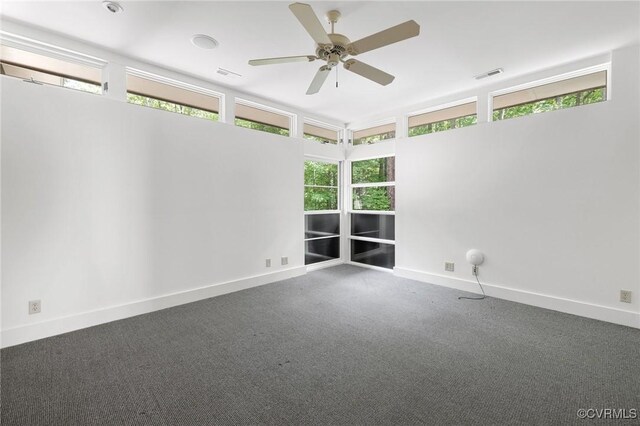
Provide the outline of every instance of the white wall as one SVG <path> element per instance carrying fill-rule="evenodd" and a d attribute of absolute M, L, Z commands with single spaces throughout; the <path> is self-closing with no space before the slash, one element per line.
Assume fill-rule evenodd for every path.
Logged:
<path fill-rule="evenodd" d="M 401 138 L 396 141 L 397 177 L 396 272 L 401 275 L 478 292 L 465 257 L 467 249 L 476 248 L 486 253 L 486 262 L 480 268 L 480 278 L 487 286 L 487 294 L 640 327 L 640 212 L 639 89 L 638 76 L 640 72 L 638 46 L 612 52 L 612 99 L 604 103 L 492 123 L 480 123 L 473 127 L 411 138 Z M 634 301 L 631 305 L 619 302 L 619 289 L 634 290 Z M 444 273 L 444 261 L 455 261 L 455 273 Z"/>
<path fill-rule="evenodd" d="M 4 77 L 2 81 L 2 327 L 6 345 L 115 318 L 109 315 L 82 322 L 84 314 L 212 285 L 292 268 L 303 274 L 303 144 L 298 140 L 114 101 L 97 96 L 56 87 L 40 86 Z M 42 299 L 42 314 L 27 315 L 27 300 Z M 119 315 L 122 316 L 168 305 L 158 304 Z M 289 266 L 280 266 L 280 256 L 289 256 Z M 272 258 L 273 268 L 265 269 L 264 258 Z"/>

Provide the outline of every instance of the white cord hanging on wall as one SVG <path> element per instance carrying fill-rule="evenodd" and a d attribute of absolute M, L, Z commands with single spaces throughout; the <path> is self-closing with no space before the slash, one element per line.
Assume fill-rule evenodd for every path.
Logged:
<path fill-rule="evenodd" d="M 473 273 L 480 288 L 482 292 L 482 297 L 467 297 L 463 296 L 457 298 L 459 299 L 476 300 L 480 300 L 485 299 L 486 295 L 478 277 L 478 266 L 484 262 L 484 254 L 476 249 L 470 249 L 466 254 L 466 258 L 469 263 L 473 265 Z"/>

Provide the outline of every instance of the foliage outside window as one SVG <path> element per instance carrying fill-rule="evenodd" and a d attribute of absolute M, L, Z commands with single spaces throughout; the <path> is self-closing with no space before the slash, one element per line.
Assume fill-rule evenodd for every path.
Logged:
<path fill-rule="evenodd" d="M 339 181 L 338 164 L 329 163 L 318 161 L 305 161 L 304 170 L 304 211 L 338 210 L 339 206 L 338 198 L 339 196 Z"/>
<path fill-rule="evenodd" d="M 235 125 L 241 127 L 284 136 L 290 136 L 290 116 L 275 112 L 265 106 L 255 106 L 247 101 L 240 100 L 236 100 Z"/>
<path fill-rule="evenodd" d="M 206 119 L 214 121 L 218 121 L 219 118 L 218 113 L 204 110 L 166 101 L 146 96 L 138 95 L 131 93 L 127 93 L 127 100 L 129 103 L 177 113 L 194 117 Z"/>
<path fill-rule="evenodd" d="M 408 118 L 409 129 L 408 133 L 409 137 L 427 134 L 459 128 L 473 125 L 477 123 L 476 101 L 467 103 L 411 116 Z"/>
<path fill-rule="evenodd" d="M 512 92 L 493 97 L 493 112 L 492 117 L 494 121 L 569 108 L 605 101 L 607 97 L 607 75 L 605 70 L 597 72 Z"/>
<path fill-rule="evenodd" d="M 312 264 L 340 258 L 340 212 L 331 213 L 326 211 L 336 211 L 339 207 L 339 168 L 338 164 L 319 161 L 305 161 L 304 168 L 304 199 L 305 221 L 305 264 Z"/>
<path fill-rule="evenodd" d="M 351 171 L 352 211 L 350 215 L 351 231 L 349 236 L 350 244 L 349 259 L 353 262 L 390 269 L 395 266 L 395 202 L 395 157 L 384 157 L 351 162 Z M 380 213 L 370 213 L 375 211 Z"/>
<path fill-rule="evenodd" d="M 303 131 L 303 138 L 309 140 L 319 142 L 325 144 L 338 144 L 338 131 L 334 129 L 330 129 L 325 127 L 304 122 Z"/>
<path fill-rule="evenodd" d="M 135 74 L 127 73 L 127 101 L 132 104 L 139 105 L 199 118 L 215 121 L 219 121 L 219 105 L 220 99 L 216 96 L 186 88 L 177 82 L 169 81 L 165 82 L 150 78 L 145 78 Z"/>
<path fill-rule="evenodd" d="M 353 145 L 360 145 L 371 144 L 394 138 L 396 132 L 395 123 L 391 123 L 383 125 L 354 131 L 353 134 Z"/>
<path fill-rule="evenodd" d="M 241 127 L 265 132 L 285 136 L 289 136 L 289 130 L 284 128 L 278 127 L 271 125 L 253 121 L 236 117 L 235 120 L 235 125 Z"/>
<path fill-rule="evenodd" d="M 395 157 L 384 157 L 367 160 L 356 161 L 352 162 L 351 167 L 352 206 L 353 210 L 386 211 L 395 211 Z"/>
<path fill-rule="evenodd" d="M 545 112 L 585 105 L 600 102 L 606 100 L 606 86 L 587 90 L 553 97 L 529 103 L 497 109 L 493 110 L 493 121 L 508 119 Z"/>

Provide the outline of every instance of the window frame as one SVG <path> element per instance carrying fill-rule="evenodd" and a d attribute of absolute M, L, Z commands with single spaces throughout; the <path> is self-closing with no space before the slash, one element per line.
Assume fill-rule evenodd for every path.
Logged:
<path fill-rule="evenodd" d="M 346 192 L 346 197 L 347 207 L 346 212 L 349 214 L 357 214 L 361 213 L 366 214 L 380 214 L 395 215 L 395 210 L 390 211 L 384 210 L 357 210 L 353 209 L 353 189 L 356 188 L 385 187 L 394 187 L 395 189 L 396 184 L 395 180 L 387 182 L 353 183 L 352 182 L 352 163 L 362 161 L 384 158 L 396 157 L 395 153 L 393 154 L 388 154 L 371 156 L 350 160 L 348 162 L 348 189 Z"/>
<path fill-rule="evenodd" d="M 348 128 L 349 144 L 353 147 L 372 145 L 394 141 L 398 138 L 398 124 L 396 118 L 386 118 L 388 119 L 377 120 L 379 121 L 370 122 L 363 126 L 358 126 L 354 128 Z M 387 125 L 394 125 L 394 137 L 386 139 L 376 142 L 369 144 L 355 144 L 354 132 L 357 132 Z M 379 134 L 374 134 L 371 136 L 378 135 Z M 372 158 L 378 158 L 377 156 Z"/>
<path fill-rule="evenodd" d="M 487 95 L 487 101 L 488 105 L 486 118 L 487 122 L 505 121 L 503 120 L 494 120 L 493 117 L 494 110 L 493 105 L 495 97 L 536 87 L 558 82 L 599 72 L 606 71 L 606 75 L 605 98 L 602 102 L 610 101 L 611 97 L 611 61 L 606 62 L 573 71 L 567 72 L 521 84 L 489 92 Z M 520 118 L 536 114 L 530 114 L 513 118 Z"/>
<path fill-rule="evenodd" d="M 235 97 L 234 101 L 234 105 L 242 105 L 267 112 L 284 116 L 288 118 L 289 124 L 288 135 L 278 135 L 285 137 L 295 137 L 297 130 L 297 114 L 287 111 L 256 102 L 243 98 Z M 238 117 L 234 114 L 234 123 L 229 123 L 237 127 L 242 127 L 235 124 L 235 118 L 251 121 Z M 274 127 L 279 127 L 277 126 L 270 125 Z M 264 122 L 259 124 L 265 124 Z M 255 130 L 254 128 L 249 130 Z M 269 133 L 268 131 L 263 133 Z"/>
<path fill-rule="evenodd" d="M 225 116 L 225 97 L 224 93 L 216 91 L 192 84 L 131 67 L 125 67 L 125 89 L 126 95 L 131 94 L 145 97 L 182 106 L 217 114 L 218 118 L 217 122 L 224 122 Z M 191 105 L 181 103 L 158 96 L 150 96 L 141 94 L 134 92 L 130 92 L 127 86 L 126 81 L 129 75 L 139 78 L 144 79 L 163 85 L 169 86 L 207 96 L 218 98 L 218 111 L 217 112 Z M 173 112 L 157 108 L 149 107 L 160 111 Z M 138 105 L 132 103 L 127 101 L 128 104 Z"/>
<path fill-rule="evenodd" d="M 105 85 L 105 70 L 108 64 L 106 60 L 90 55 L 31 39 L 8 32 L 2 31 L 0 34 L 0 44 L 9 48 L 67 63 L 95 69 L 99 75 L 99 81 L 89 81 L 84 78 L 75 77 L 65 73 L 48 71 L 32 64 L 22 64 L 11 61 L 2 61 L 9 65 L 14 66 L 32 71 L 38 72 L 60 78 L 94 85 L 99 88 L 100 93 L 94 93 L 86 90 L 76 89 L 62 85 L 53 84 L 36 80 L 34 82 L 50 86 L 58 87 L 95 95 L 104 96 L 106 92 Z M 23 80 L 28 82 L 29 80 L 18 77 L 8 74 L 4 74 L 6 77 Z"/>
<path fill-rule="evenodd" d="M 319 269 L 337 264 L 343 263 L 345 254 L 344 242 L 345 228 L 345 222 L 343 211 L 344 176 L 345 162 L 341 160 L 309 155 L 305 155 L 303 161 L 307 161 L 320 162 L 337 165 L 338 179 L 337 210 L 304 210 L 304 200 L 303 203 L 303 217 L 314 215 L 333 214 L 337 214 L 339 218 L 339 234 L 334 236 L 326 236 L 322 237 L 306 238 L 306 220 L 303 220 L 303 227 L 302 231 L 303 239 L 303 260 L 306 255 L 306 245 L 307 241 L 311 241 L 323 239 L 338 238 L 340 257 L 310 264 L 304 264 L 308 271 Z M 304 190 L 307 186 L 304 181 L 303 175 L 303 199 L 304 197 Z"/>
<path fill-rule="evenodd" d="M 389 211 L 367 210 L 353 210 L 353 188 L 362 187 L 391 186 L 395 187 L 395 180 L 391 182 L 366 183 L 356 184 L 352 184 L 352 163 L 355 162 L 383 158 L 396 157 L 395 153 L 393 154 L 387 154 L 362 157 L 345 161 L 345 180 L 347 184 L 345 188 L 345 202 L 348 207 L 345 211 L 345 221 L 343 232 L 345 236 L 344 240 L 343 251 L 347 259 L 345 263 L 361 267 L 373 269 L 384 272 L 392 273 L 393 269 L 353 261 L 351 257 L 351 241 L 354 240 L 384 244 L 393 245 L 395 250 L 396 240 L 381 239 L 351 235 L 352 223 L 352 214 L 388 215 L 395 216 L 397 210 Z"/>
<path fill-rule="evenodd" d="M 319 141 L 305 137 L 304 127 L 306 123 L 307 124 L 317 127 L 323 128 L 327 130 L 334 131 L 336 132 L 336 144 L 328 143 L 330 145 L 340 146 L 343 142 L 344 128 L 339 126 L 333 125 L 307 117 L 303 117 L 302 139 L 309 141 L 324 144 L 328 144 Z"/>
<path fill-rule="evenodd" d="M 478 114 L 478 96 L 473 96 L 471 97 L 429 107 L 408 113 L 403 118 L 403 126 L 406 130 L 406 134 L 407 138 L 422 136 L 441 132 L 434 132 L 411 136 L 409 122 L 410 118 L 420 115 L 444 110 L 471 103 L 475 103 L 476 108 L 475 109 L 476 123 L 472 125 L 477 125 L 479 117 Z M 434 124 L 443 121 L 443 120 L 430 123 L 427 124 Z M 466 117 L 465 115 L 461 117 L 455 117 L 454 119 Z M 455 130 L 460 128 L 446 129 L 448 130 Z M 472 126 L 464 126 L 468 128 Z"/>
<path fill-rule="evenodd" d="M 307 185 L 304 181 L 304 176 L 303 179 L 303 191 L 308 187 L 333 188 L 337 188 L 337 209 L 323 210 L 303 210 L 306 214 L 323 214 L 338 213 L 342 212 L 342 181 L 342 161 L 333 159 L 305 155 L 303 162 L 311 161 L 312 162 L 318 162 L 337 165 L 338 184 L 336 187 L 330 186 L 323 186 Z M 304 204 L 303 205 L 303 209 L 304 209 Z"/>

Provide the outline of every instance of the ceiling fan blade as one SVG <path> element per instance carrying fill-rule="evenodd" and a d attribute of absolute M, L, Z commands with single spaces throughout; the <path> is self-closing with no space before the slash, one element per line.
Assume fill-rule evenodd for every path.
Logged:
<path fill-rule="evenodd" d="M 318 58 L 314 56 L 309 56 L 304 55 L 300 56 L 281 57 L 257 59 L 249 60 L 249 64 L 254 66 L 276 64 L 298 62 L 310 62 Z"/>
<path fill-rule="evenodd" d="M 306 93 L 308 95 L 318 93 L 318 92 L 324 83 L 328 76 L 331 70 L 332 69 L 325 65 L 320 67 L 310 85 Z"/>
<path fill-rule="evenodd" d="M 415 21 L 411 20 L 403 23 L 366 37 L 351 43 L 348 47 L 350 55 L 356 55 L 382 47 L 417 36 L 420 31 L 420 26 Z"/>
<path fill-rule="evenodd" d="M 326 31 L 314 12 L 310 5 L 302 3 L 294 3 L 288 6 L 292 12 L 316 43 L 321 44 L 332 44 L 332 43 Z"/>
<path fill-rule="evenodd" d="M 369 65 L 354 59 L 350 59 L 344 63 L 344 68 L 348 70 L 366 78 L 384 86 L 388 85 L 393 81 L 395 77 L 381 70 Z"/>

